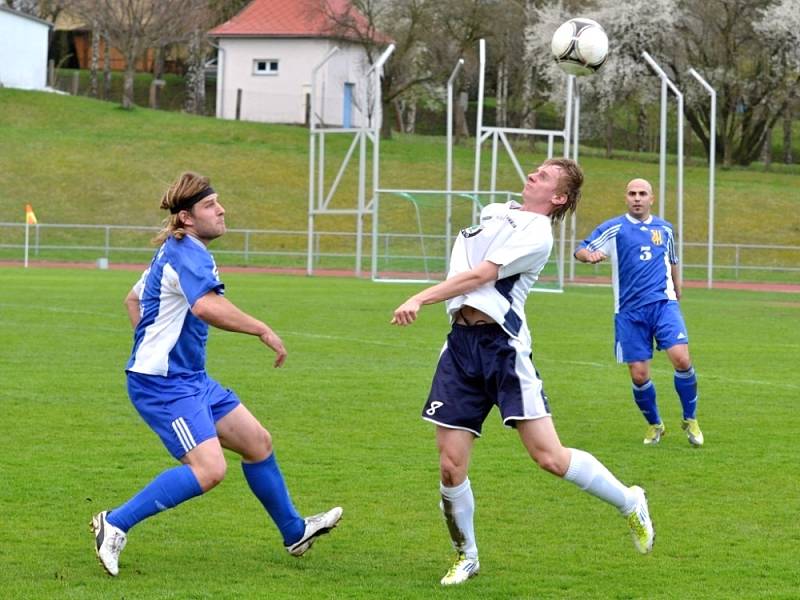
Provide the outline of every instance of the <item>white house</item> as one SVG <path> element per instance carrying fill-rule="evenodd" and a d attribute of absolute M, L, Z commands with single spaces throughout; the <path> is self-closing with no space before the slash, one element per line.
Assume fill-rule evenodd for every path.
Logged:
<path fill-rule="evenodd" d="M 0 5 L 0 84 L 6 87 L 26 89 L 44 89 L 47 84 L 47 69 L 50 23 Z"/>
<path fill-rule="evenodd" d="M 218 62 L 216 114 L 218 118 L 280 123 L 306 123 L 309 116 L 312 72 L 334 46 L 340 49 L 316 75 L 316 110 L 326 125 L 350 127 L 363 124 L 360 107 L 364 104 L 363 89 L 364 74 L 369 67 L 365 50 L 358 43 L 336 36 L 330 23 L 321 10 L 319 0 L 254 0 L 233 18 L 210 31 L 209 36 L 216 40 L 219 49 Z M 350 4 L 345 0 L 329 0 L 329 4 L 337 11 L 345 10 Z M 362 15 L 350 13 L 362 24 L 367 24 Z"/>

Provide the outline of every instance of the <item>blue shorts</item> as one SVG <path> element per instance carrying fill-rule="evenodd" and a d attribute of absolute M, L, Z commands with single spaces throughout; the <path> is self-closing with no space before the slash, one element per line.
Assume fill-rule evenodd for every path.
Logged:
<path fill-rule="evenodd" d="M 466 326 L 454 324 L 439 359 L 428 399 L 422 411 L 422 418 L 443 427 L 469 431 L 480 437 L 482 425 L 494 405 L 498 405 L 504 425 L 513 426 L 516 420 L 527 420 L 550 416 L 548 401 L 532 361 L 530 348 L 510 336 L 497 324 Z"/>
<path fill-rule="evenodd" d="M 215 424 L 240 404 L 240 400 L 232 390 L 224 388 L 205 373 L 188 376 L 167 377 L 127 372 L 127 384 L 129 397 L 142 418 L 159 437 L 172 456 L 179 459 L 203 441 L 217 436 Z"/>
<path fill-rule="evenodd" d="M 650 360 L 653 356 L 653 340 L 655 340 L 657 350 L 664 350 L 678 344 L 688 344 L 688 333 L 677 301 L 664 301 L 649 304 L 639 308 L 619 313 L 615 317 L 615 352 L 618 363 L 627 363 Z"/>

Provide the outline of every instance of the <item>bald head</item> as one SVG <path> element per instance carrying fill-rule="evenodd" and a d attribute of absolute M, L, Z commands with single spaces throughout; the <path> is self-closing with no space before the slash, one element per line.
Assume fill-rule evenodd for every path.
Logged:
<path fill-rule="evenodd" d="M 630 181 L 627 186 L 626 190 L 630 190 L 632 187 L 639 188 L 645 188 L 652 197 L 652 193 L 653 195 L 652 187 L 649 181 L 639 178 L 635 178 Z"/>
<path fill-rule="evenodd" d="M 626 201 L 628 209 L 628 214 L 632 217 L 641 221 L 646 220 L 650 215 L 651 208 L 653 203 L 653 194 L 651 185 L 646 179 L 636 178 L 629 182 L 626 189 Z"/>

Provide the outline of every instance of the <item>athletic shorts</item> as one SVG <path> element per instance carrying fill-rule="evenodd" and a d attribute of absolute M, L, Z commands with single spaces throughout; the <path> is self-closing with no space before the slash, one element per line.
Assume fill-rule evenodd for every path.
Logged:
<path fill-rule="evenodd" d="M 657 350 L 664 350 L 678 344 L 688 344 L 688 333 L 677 301 L 663 301 L 649 304 L 639 308 L 619 313 L 615 317 L 615 352 L 618 363 L 627 363 L 650 360 L 653 356 L 653 340 L 655 340 Z"/>
<path fill-rule="evenodd" d="M 129 372 L 127 374 L 127 386 L 130 399 L 142 418 L 159 437 L 172 456 L 179 459 L 202 442 L 217 436 L 215 424 L 240 404 L 240 400 L 232 390 L 224 388 L 205 373 L 188 376 L 167 377 Z"/>
<path fill-rule="evenodd" d="M 428 399 L 422 411 L 422 418 L 443 427 L 469 431 L 480 437 L 482 425 L 494 405 L 498 406 L 504 425 L 513 427 L 516 421 L 542 418 L 550 415 L 548 401 L 532 361 L 530 348 L 510 336 L 497 324 L 466 326 L 454 324 L 440 356 Z"/>

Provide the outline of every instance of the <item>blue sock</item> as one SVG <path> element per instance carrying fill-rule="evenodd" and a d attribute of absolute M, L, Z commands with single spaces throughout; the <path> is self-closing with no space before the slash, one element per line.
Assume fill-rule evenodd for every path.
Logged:
<path fill-rule="evenodd" d="M 202 494 L 202 490 L 191 468 L 187 465 L 181 465 L 163 472 L 126 503 L 110 512 L 107 518 L 108 522 L 125 532 L 141 521 L 157 513 L 175 506 L 198 495 Z"/>
<path fill-rule="evenodd" d="M 305 531 L 305 524 L 303 518 L 299 515 L 292 502 L 274 453 L 266 459 L 258 463 L 242 463 L 242 468 L 246 479 L 252 491 L 262 504 L 282 534 L 285 546 L 299 541 Z"/>
<path fill-rule="evenodd" d="M 694 368 L 691 367 L 687 370 L 683 371 L 679 370 L 675 370 L 674 377 L 674 385 L 680 399 L 682 406 L 684 419 L 696 419 L 697 391 L 697 381 Z"/>
<path fill-rule="evenodd" d="M 653 381 L 649 380 L 640 386 L 632 383 L 633 396 L 638 407 L 649 424 L 660 424 L 661 421 L 656 402 L 656 391 Z"/>

